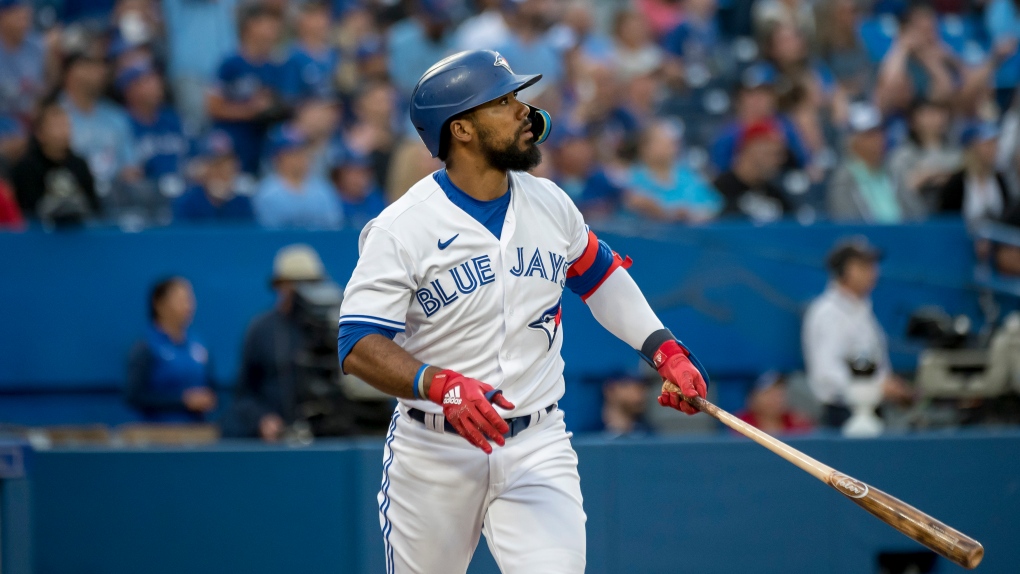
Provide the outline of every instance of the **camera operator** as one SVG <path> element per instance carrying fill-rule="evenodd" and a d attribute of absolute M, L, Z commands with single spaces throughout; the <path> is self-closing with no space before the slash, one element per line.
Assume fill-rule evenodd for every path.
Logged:
<path fill-rule="evenodd" d="M 827 262 L 832 278 L 825 292 L 811 303 L 804 317 L 802 336 L 805 365 L 811 390 L 823 406 L 820 425 L 838 429 L 852 416 L 846 396 L 854 379 L 864 376 L 881 383 L 882 396 L 887 400 L 909 402 L 914 397 L 911 388 L 891 371 L 885 335 L 874 314 L 870 297 L 877 283 L 880 252 L 861 236 L 838 243 L 828 255 Z"/>
<path fill-rule="evenodd" d="M 300 419 L 298 395 L 301 391 L 303 373 L 297 360 L 309 345 L 309 337 L 305 327 L 295 311 L 296 292 L 301 286 L 328 280 L 321 261 L 315 250 L 303 243 L 283 247 L 275 256 L 271 284 L 277 295 L 277 300 L 273 309 L 257 317 L 251 322 L 245 337 L 229 433 L 241 437 L 257 437 L 272 442 L 282 438 L 290 426 Z"/>

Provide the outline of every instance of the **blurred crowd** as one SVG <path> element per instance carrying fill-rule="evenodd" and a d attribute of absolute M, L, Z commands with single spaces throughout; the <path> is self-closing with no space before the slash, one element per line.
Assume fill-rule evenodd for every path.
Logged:
<path fill-rule="evenodd" d="M 253 221 L 265 227 L 359 228 L 422 176 L 441 167 L 416 137 L 405 110 L 420 74 L 445 56 L 466 49 L 497 49 L 518 73 L 542 73 L 545 80 L 521 94 L 522 99 L 551 111 L 555 125 L 536 173 L 560 184 L 591 220 L 620 217 L 695 224 L 726 216 L 763 223 L 783 219 L 895 223 L 950 213 L 972 223 L 983 219 L 1018 220 L 1020 113 L 1013 94 L 1020 75 L 1020 9 L 1014 0 L 934 0 L 930 2 L 830 0 L 365 0 L 0 0 L 0 226 L 18 229 L 38 220 L 49 226 L 98 221 L 132 229 L 175 223 Z"/>

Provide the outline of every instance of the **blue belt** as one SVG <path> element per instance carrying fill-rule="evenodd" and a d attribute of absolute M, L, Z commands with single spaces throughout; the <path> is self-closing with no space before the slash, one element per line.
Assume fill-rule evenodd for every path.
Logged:
<path fill-rule="evenodd" d="M 512 438 L 519 434 L 531 426 L 533 415 L 526 415 L 504 419 L 509 428 L 508 432 L 503 434 L 504 438 Z M 426 421 L 427 417 L 442 417 L 442 415 L 434 415 L 415 408 L 411 408 L 407 410 L 409 417 L 418 422 L 430 426 Z M 457 433 L 457 431 L 451 423 L 444 418 L 443 423 L 443 427 L 446 432 L 453 433 Z M 553 403 L 541 411 L 548 415 L 557 408 L 557 404 Z"/>

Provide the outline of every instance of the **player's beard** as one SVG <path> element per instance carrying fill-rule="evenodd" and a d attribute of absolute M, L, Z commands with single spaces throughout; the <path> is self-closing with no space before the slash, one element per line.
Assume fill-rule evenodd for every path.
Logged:
<path fill-rule="evenodd" d="M 490 166 L 500 171 L 528 171 L 542 163 L 541 151 L 532 139 L 527 140 L 521 148 L 521 137 L 527 129 L 522 126 L 510 142 L 500 145 L 496 141 L 494 132 L 479 126 L 479 141 L 480 149 Z"/>

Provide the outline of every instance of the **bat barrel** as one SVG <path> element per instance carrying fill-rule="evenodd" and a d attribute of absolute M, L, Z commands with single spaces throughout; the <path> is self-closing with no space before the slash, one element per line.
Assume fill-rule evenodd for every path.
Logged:
<path fill-rule="evenodd" d="M 982 545 L 977 541 L 906 503 L 882 491 L 834 470 L 827 481 L 832 487 L 878 518 L 912 539 L 926 546 L 944 557 L 965 568 L 973 569 L 982 561 L 984 553 Z"/>

